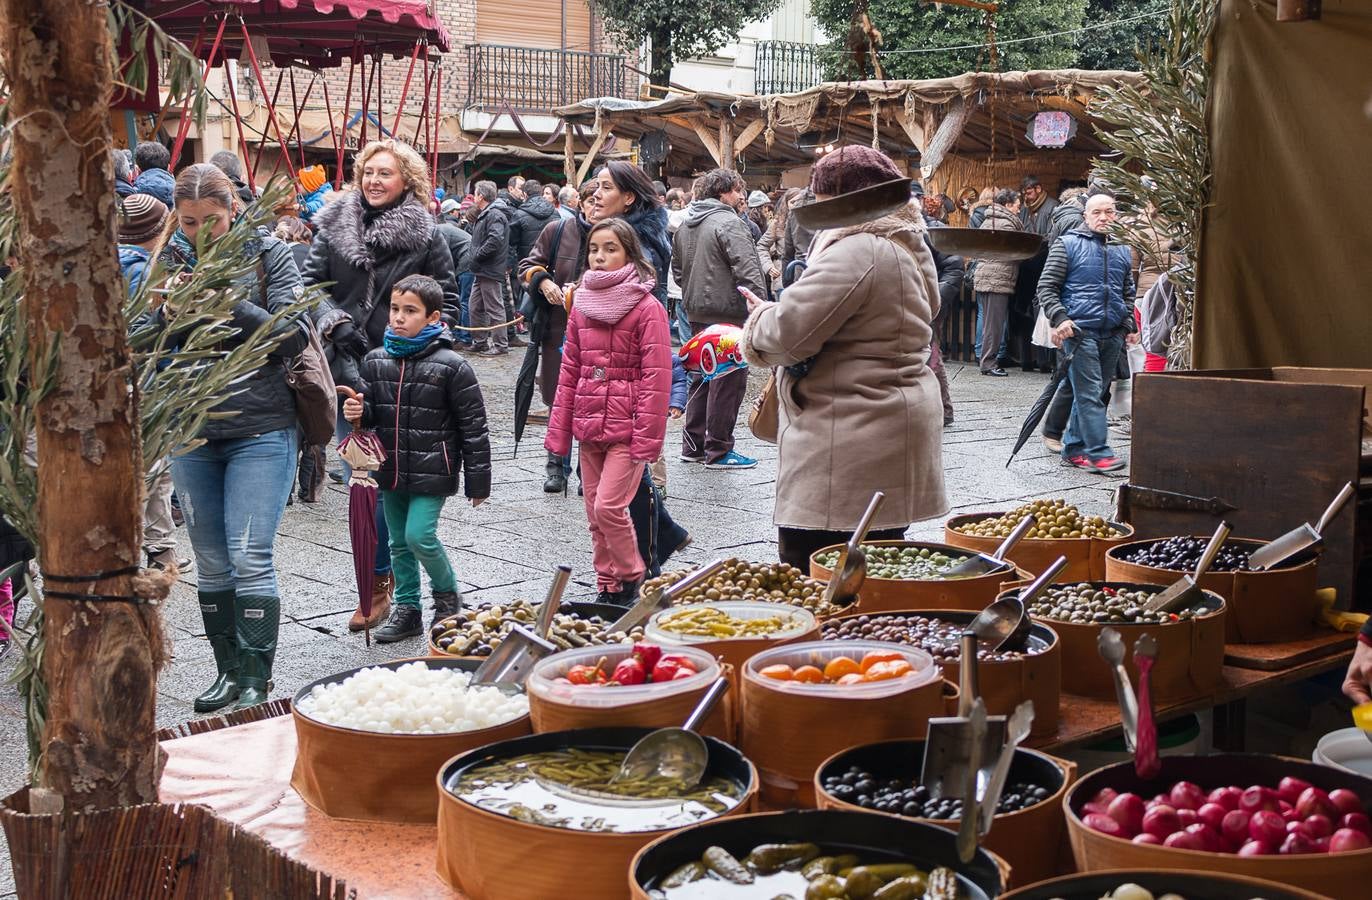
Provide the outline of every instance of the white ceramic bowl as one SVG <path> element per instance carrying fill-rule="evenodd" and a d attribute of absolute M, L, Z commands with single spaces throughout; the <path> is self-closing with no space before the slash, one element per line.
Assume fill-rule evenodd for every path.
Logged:
<path fill-rule="evenodd" d="M 1355 726 L 1331 732 L 1320 739 L 1312 756 L 1314 762 L 1366 776 L 1372 776 L 1372 740 L 1368 740 L 1367 733 Z"/>

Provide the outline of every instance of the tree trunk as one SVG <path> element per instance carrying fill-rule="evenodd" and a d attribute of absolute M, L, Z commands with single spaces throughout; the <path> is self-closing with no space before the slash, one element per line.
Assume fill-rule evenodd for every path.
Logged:
<path fill-rule="evenodd" d="M 73 0 L 0 0 L 0 58 L 5 59 L 14 155 L 10 182 L 20 235 L 19 254 L 33 370 L 53 334 L 62 336 L 53 388 L 38 406 L 37 440 L 40 480 L 37 508 L 41 562 L 47 591 L 128 597 L 135 593 L 135 579 L 126 573 L 93 581 L 70 580 L 137 567 L 141 556 L 142 467 L 132 365 L 121 307 L 125 291 L 115 253 L 115 210 L 109 117 L 111 44 L 104 5 Z M 155 801 L 161 766 L 154 734 L 156 669 L 164 654 L 158 609 L 129 602 L 76 601 L 47 596 L 43 676 L 49 693 L 38 786 L 47 806 L 75 811 Z"/>
<path fill-rule="evenodd" d="M 672 37 L 670 27 L 665 26 L 654 30 L 651 35 L 650 81 L 653 85 L 664 87 L 669 86 L 673 60 Z"/>

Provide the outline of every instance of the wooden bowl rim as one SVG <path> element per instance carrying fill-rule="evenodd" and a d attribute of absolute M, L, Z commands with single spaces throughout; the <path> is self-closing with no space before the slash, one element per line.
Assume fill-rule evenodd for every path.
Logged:
<path fill-rule="evenodd" d="M 1001 568 L 978 576 L 954 579 L 940 578 L 918 579 L 886 578 L 867 576 L 864 581 L 877 582 L 886 585 L 900 585 L 909 584 L 924 585 L 977 583 L 983 579 L 998 578 L 1017 572 L 1018 566 L 1012 558 L 1006 558 Z M 864 546 L 909 546 L 952 551 L 963 558 L 975 557 L 977 553 L 949 544 L 927 541 L 887 540 L 863 541 Z M 817 550 L 810 557 L 811 565 L 828 574 L 825 580 L 833 574 L 832 569 L 817 562 L 816 558 L 819 554 L 833 551 L 842 548 L 845 544 L 835 544 Z"/>
<path fill-rule="evenodd" d="M 970 615 L 975 616 L 975 611 L 942 609 L 928 610 L 888 610 L 876 612 L 867 612 L 857 611 L 847 615 L 831 617 L 823 623 L 834 622 L 863 615 L 874 616 L 919 616 L 929 618 L 940 618 L 950 614 L 957 616 Z M 1044 629 L 1052 635 L 1052 642 L 1039 653 L 1025 654 L 1020 659 L 995 660 L 978 660 L 978 667 L 1025 664 L 1030 659 L 1038 659 L 1046 656 L 1055 650 L 1061 651 L 1061 639 L 1056 630 L 1042 622 L 1034 621 L 1033 625 Z M 954 663 L 956 659 L 944 663 L 936 658 L 935 662 L 941 666 Z"/>
<path fill-rule="evenodd" d="M 1202 592 L 1212 601 L 1217 601 L 1219 605 L 1202 616 L 1194 616 L 1189 620 L 1180 620 L 1156 624 L 1136 623 L 1077 623 L 1040 616 L 1030 615 L 1032 621 L 1058 626 L 1062 626 L 1099 629 L 1104 627 L 1127 628 L 1165 628 L 1188 624 L 1199 619 L 1208 619 L 1228 613 L 1228 602 L 1216 592 L 1202 588 Z M 1166 589 L 1166 586 L 1147 583 L 1104 580 L 1099 581 L 1053 582 L 1057 584 L 1078 584 L 1085 583 L 1095 586 L 1124 586 L 1130 588 L 1156 588 L 1155 593 Z M 995 599 L 999 600 L 1019 592 L 1015 589 L 1010 589 L 999 593 Z"/>
<path fill-rule="evenodd" d="M 1183 573 L 1188 570 L 1167 569 L 1123 559 L 1119 554 L 1130 548 L 1156 543 L 1170 538 L 1165 537 L 1157 537 L 1137 540 L 1112 546 L 1106 553 L 1106 557 L 1118 563 L 1152 571 Z M 1205 577 L 1214 576 L 1257 576 L 1296 571 L 1317 565 L 1318 556 L 1297 564 L 1263 570 L 1234 570 L 1218 572 L 1207 572 Z M 1267 545 L 1270 541 L 1248 538 L 1238 538 L 1230 537 L 1224 543 L 1252 544 L 1258 547 Z M 1213 535 L 1180 535 L 1207 542 Z"/>

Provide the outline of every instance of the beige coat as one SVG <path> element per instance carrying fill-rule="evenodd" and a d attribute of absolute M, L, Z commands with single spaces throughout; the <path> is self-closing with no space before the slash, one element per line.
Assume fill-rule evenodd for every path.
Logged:
<path fill-rule="evenodd" d="M 853 530 L 876 489 L 887 496 L 873 528 L 903 527 L 915 521 L 943 515 L 948 510 L 942 464 L 942 408 L 937 381 L 928 366 L 932 319 L 940 304 L 934 260 L 924 240 L 925 226 L 917 211 L 910 209 L 864 225 L 817 233 L 808 259 L 809 267 L 778 303 L 762 305 L 744 326 L 743 351 L 751 366 L 787 366 L 815 356 L 810 373 L 799 379 L 779 369 L 779 463 L 774 523 L 785 528 Z"/>

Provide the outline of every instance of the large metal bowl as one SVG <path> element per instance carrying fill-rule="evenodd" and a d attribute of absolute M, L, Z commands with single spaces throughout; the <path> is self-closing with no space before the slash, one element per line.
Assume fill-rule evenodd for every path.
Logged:
<path fill-rule="evenodd" d="M 944 227 L 930 229 L 928 235 L 935 248 L 945 254 L 995 261 L 1016 261 L 1031 258 L 1039 253 L 1043 245 L 1043 237 L 1033 232 Z"/>

